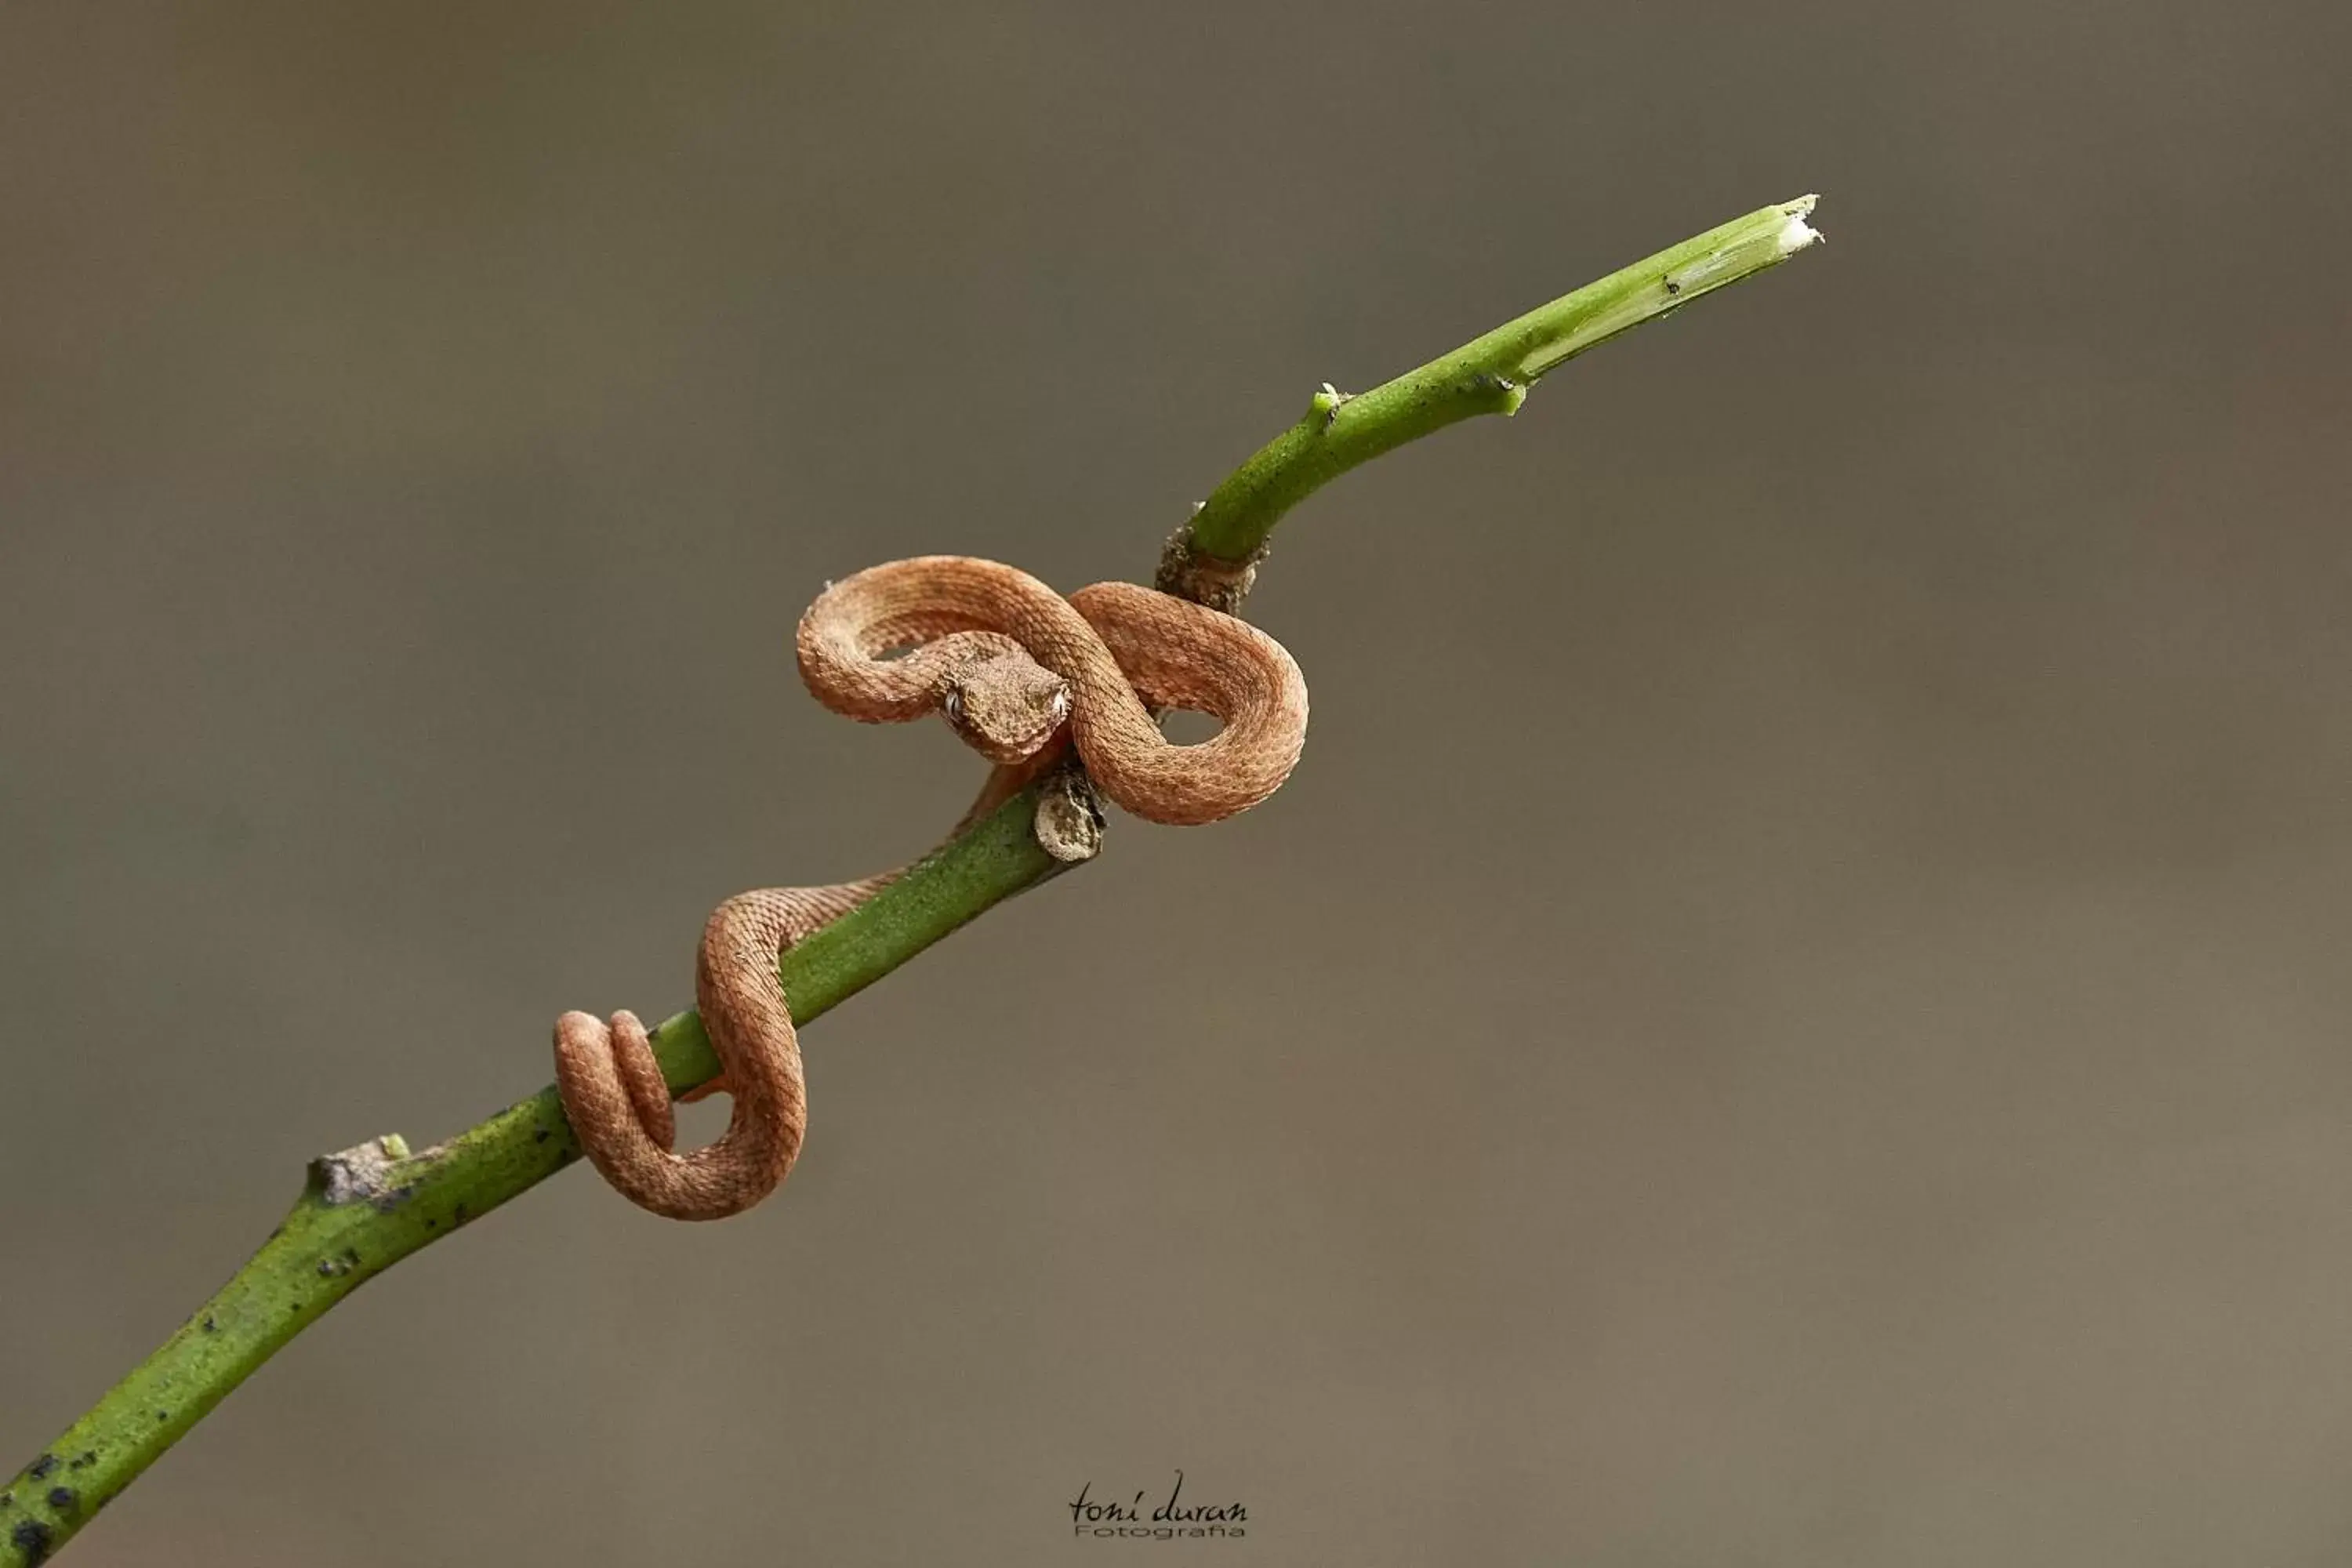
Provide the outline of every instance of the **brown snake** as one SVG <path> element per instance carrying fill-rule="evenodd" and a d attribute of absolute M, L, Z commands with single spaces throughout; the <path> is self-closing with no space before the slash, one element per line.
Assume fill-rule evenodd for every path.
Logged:
<path fill-rule="evenodd" d="M 833 710 L 866 722 L 908 721 L 939 710 L 966 742 L 998 764 L 958 831 L 1013 795 L 1072 746 L 1099 791 L 1135 816 L 1163 824 L 1203 824 L 1248 809 L 1278 788 L 1299 757 L 1307 723 L 1307 691 L 1297 666 L 1279 643 L 1239 619 L 1169 595 L 1122 583 L 1100 583 L 1065 597 L 1016 568 L 970 557 L 928 556 L 884 563 L 828 586 L 802 618 L 797 637 L 798 666 L 810 692 Z M 693 1096 L 724 1090 L 733 1100 L 727 1131 L 708 1147 L 677 1154 L 669 1094 L 641 1020 L 623 1010 L 607 1025 L 584 1012 L 566 1012 L 555 1026 L 556 1084 L 586 1155 L 614 1187 L 644 1208 L 683 1220 L 720 1218 L 756 1205 L 789 1173 L 805 1133 L 806 1093 L 796 1035 L 777 969 L 779 952 L 869 899 L 900 874 L 895 871 L 840 886 L 760 889 L 727 899 L 707 921 L 697 963 L 697 1004 L 722 1073 Z M 1204 712 L 1223 721 L 1217 735 L 1193 745 L 1168 742 L 1153 716 L 1160 708 Z"/>

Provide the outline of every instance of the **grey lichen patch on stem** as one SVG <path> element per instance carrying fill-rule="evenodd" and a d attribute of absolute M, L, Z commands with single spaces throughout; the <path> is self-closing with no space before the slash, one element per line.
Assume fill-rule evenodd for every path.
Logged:
<path fill-rule="evenodd" d="M 1100 851 L 1107 819 L 1098 795 L 1085 771 L 1073 763 L 1056 769 L 1041 781 L 1032 829 L 1041 847 L 1057 862 L 1071 866 L 1095 858 Z"/>
<path fill-rule="evenodd" d="M 389 1176 L 412 1154 L 403 1136 L 394 1132 L 314 1160 L 310 1168 L 310 1184 L 330 1207 L 355 1202 L 382 1202 L 390 1200 L 397 1190 Z"/>
<path fill-rule="evenodd" d="M 1229 615 L 1239 615 L 1240 606 L 1255 583 L 1257 567 L 1268 552 L 1263 543 L 1247 560 L 1225 561 L 1196 549 L 1189 524 L 1170 536 L 1164 543 L 1153 585 L 1160 591 Z"/>

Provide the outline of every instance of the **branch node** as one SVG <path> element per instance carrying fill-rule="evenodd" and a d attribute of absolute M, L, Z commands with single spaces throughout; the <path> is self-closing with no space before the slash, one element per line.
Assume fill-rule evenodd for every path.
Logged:
<path fill-rule="evenodd" d="M 1255 581 L 1257 566 L 1268 552 L 1263 543 L 1248 559 L 1237 562 L 1208 554 L 1194 548 L 1190 523 L 1170 536 L 1163 548 L 1154 584 L 1159 591 L 1236 616 Z"/>
<path fill-rule="evenodd" d="M 1339 391 L 1328 381 L 1323 383 L 1311 399 L 1307 421 L 1312 422 L 1319 418 L 1319 428 L 1328 430 L 1336 417 L 1340 407 L 1352 399 L 1354 395 Z"/>

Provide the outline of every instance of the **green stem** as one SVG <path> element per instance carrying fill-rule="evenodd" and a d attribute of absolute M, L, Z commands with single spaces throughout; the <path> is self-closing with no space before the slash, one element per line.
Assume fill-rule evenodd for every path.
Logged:
<path fill-rule="evenodd" d="M 40 1563 L 273 1353 L 365 1280 L 525 1191 L 578 1159 L 578 1146 L 551 1087 L 444 1143 L 414 1154 L 396 1134 L 317 1161 L 289 1217 L 228 1284 L 0 1492 L 0 1568 Z M 1319 393 L 1305 419 L 1263 448 L 1216 489 L 1162 559 L 1161 587 L 1231 609 L 1247 586 L 1247 570 L 1279 517 L 1323 483 L 1395 446 L 1475 414 L 1516 412 L 1531 381 L 1600 342 L 1769 267 L 1819 237 L 1804 222 L 1811 196 L 1752 213 L 1600 280 L 1357 398 Z M 1092 853 L 1090 804 L 1053 796 L 1065 774 L 1028 788 L 962 831 L 864 906 L 784 952 L 779 968 L 797 1021 L 809 1022 L 987 909 Z M 655 1030 L 655 1051 L 675 1092 L 707 1082 L 719 1069 L 698 1017 L 689 1010 Z"/>
<path fill-rule="evenodd" d="M 502 1205 L 578 1159 L 580 1149 L 551 1086 L 445 1143 L 413 1153 L 396 1134 L 313 1162 L 306 1188 L 280 1226 L 226 1286 L 0 1492 L 0 1564 L 39 1564 L 264 1362 L 365 1280 Z M 922 861 L 862 907 L 783 952 L 779 968 L 797 1021 L 813 1020 L 997 902 L 1043 881 L 1066 866 L 1041 846 L 1033 826 L 1042 791 L 1062 787 L 1053 779 L 1020 793 Z M 673 1090 L 688 1089 L 714 1077 L 719 1067 L 696 1014 L 689 1010 L 666 1020 L 654 1033 L 655 1050 Z"/>
<path fill-rule="evenodd" d="M 1515 414 L 1532 382 L 1572 357 L 1633 327 L 1773 266 L 1820 237 L 1804 221 L 1817 199 L 1810 195 L 1758 210 L 1633 264 L 1541 307 L 1438 359 L 1359 395 L 1319 390 L 1301 420 L 1260 449 L 1213 491 L 1178 541 L 1181 552 L 1235 564 L 1258 556 L 1276 523 L 1305 497 L 1343 472 L 1412 440 L 1477 414 Z"/>

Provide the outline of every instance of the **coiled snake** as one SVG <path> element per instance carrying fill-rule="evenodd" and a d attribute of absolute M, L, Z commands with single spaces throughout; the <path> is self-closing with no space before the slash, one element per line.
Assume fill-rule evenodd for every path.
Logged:
<path fill-rule="evenodd" d="M 1228 614 L 1122 582 L 1097 584 L 1066 597 L 1012 566 L 968 557 L 929 556 L 882 563 L 827 587 L 802 618 L 797 636 L 798 668 L 812 694 L 831 710 L 866 722 L 911 721 L 937 710 L 966 742 L 998 764 L 959 830 L 1012 795 L 1073 747 L 1098 790 L 1132 814 L 1160 824 L 1200 825 L 1250 808 L 1277 789 L 1299 758 L 1307 723 L 1307 690 L 1295 661 L 1275 639 Z M 555 1026 L 556 1084 L 587 1157 L 617 1190 L 649 1211 L 682 1219 L 722 1218 L 760 1202 L 790 1173 L 805 1132 L 806 1090 L 793 1019 L 777 972 L 779 952 L 873 897 L 898 872 L 832 887 L 758 889 L 728 899 L 709 917 L 697 962 L 697 1004 L 722 1074 L 698 1094 L 724 1090 L 733 1100 L 727 1131 L 708 1147 L 677 1154 L 670 1098 L 641 1020 L 623 1010 L 607 1024 L 584 1012 L 566 1012 Z M 1158 708 L 1202 711 L 1223 721 L 1217 735 L 1193 745 L 1168 742 L 1153 717 Z"/>

